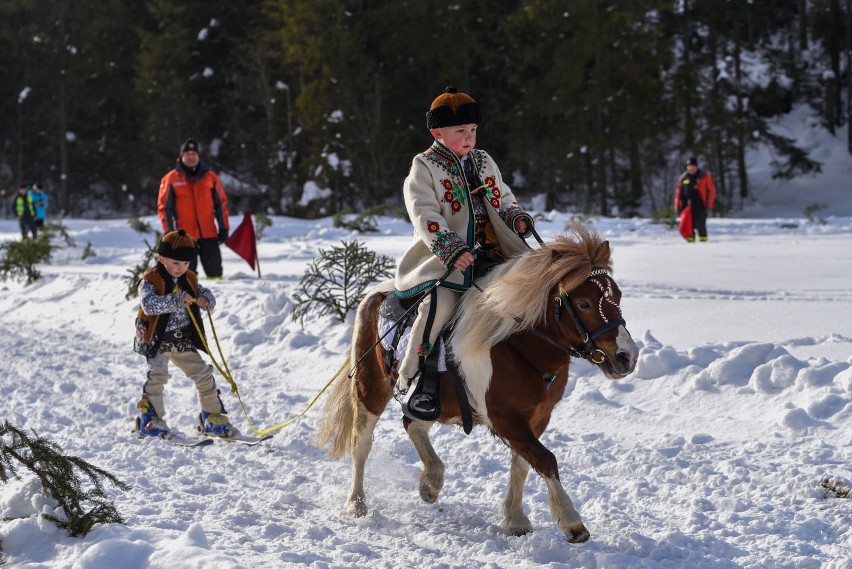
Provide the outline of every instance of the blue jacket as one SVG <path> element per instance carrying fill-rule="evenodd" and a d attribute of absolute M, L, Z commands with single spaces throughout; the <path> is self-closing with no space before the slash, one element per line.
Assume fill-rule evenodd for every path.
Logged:
<path fill-rule="evenodd" d="M 27 192 L 32 202 L 35 212 L 35 218 L 41 220 L 45 218 L 46 211 L 48 203 L 48 199 L 47 194 L 43 191 L 39 193 L 31 189 Z"/>

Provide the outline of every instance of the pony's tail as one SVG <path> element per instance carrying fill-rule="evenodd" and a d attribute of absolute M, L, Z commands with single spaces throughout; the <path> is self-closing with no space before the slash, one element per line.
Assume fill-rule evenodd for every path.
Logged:
<path fill-rule="evenodd" d="M 338 459 L 351 450 L 353 442 L 353 429 L 355 425 L 356 403 L 353 392 L 354 380 L 347 376 L 336 382 L 331 391 L 325 405 L 321 423 L 317 437 L 317 444 L 321 449 L 331 443 L 328 456 L 334 459 Z M 351 358 L 347 362 L 347 366 L 351 362 Z"/>
<path fill-rule="evenodd" d="M 358 390 L 366 384 L 370 385 L 369 380 L 372 376 L 364 369 L 370 367 L 370 363 L 366 361 L 355 367 L 355 371 L 334 386 L 326 403 L 318 436 L 318 444 L 322 448 L 330 444 L 329 457 L 337 459 L 352 451 L 367 427 L 368 411 L 360 399 Z M 382 300 L 394 288 L 393 279 L 381 283 L 365 296 L 359 304 L 354 322 L 349 356 L 347 366 L 359 361 L 363 353 L 378 337 L 376 327 L 376 317 Z M 374 354 L 372 364 L 376 369 L 381 370 L 381 363 Z"/>

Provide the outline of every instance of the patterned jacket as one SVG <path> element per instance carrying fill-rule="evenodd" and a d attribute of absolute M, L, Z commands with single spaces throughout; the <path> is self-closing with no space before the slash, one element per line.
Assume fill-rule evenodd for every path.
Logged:
<path fill-rule="evenodd" d="M 404 183 L 404 196 L 408 213 L 414 227 L 413 241 L 398 264 L 395 280 L 396 294 L 401 297 L 412 296 L 434 284 L 447 270 L 461 253 L 471 250 L 474 245 L 474 217 L 470 194 L 476 188 L 469 188 L 458 156 L 436 140 L 428 150 L 414 157 L 410 173 Z M 483 191 L 485 207 L 500 250 L 507 257 L 529 250 L 521 237 L 512 229 L 516 220 L 523 217 L 530 228 L 533 220 L 519 205 L 492 158 L 485 151 L 473 149 L 468 155 L 485 186 L 478 191 Z M 455 270 L 441 286 L 461 291 L 471 287 L 472 268 L 468 268 L 463 274 Z"/>
<path fill-rule="evenodd" d="M 199 335 L 187 314 L 183 300 L 183 293 L 187 292 L 195 298 L 202 295 L 207 299 L 211 310 L 215 305 L 215 298 L 210 290 L 200 285 L 194 272 L 188 271 L 175 281 L 160 262 L 157 266 L 149 269 L 143 274 L 138 286 L 140 305 L 136 320 L 136 336 L 134 342 L 134 351 L 149 358 L 157 354 L 168 332 L 180 330 L 184 333 L 188 343 L 197 350 L 206 351 Z M 194 302 L 190 307 L 203 335 L 203 327 L 200 310 Z M 179 288 L 181 292 L 174 292 L 175 287 Z"/>

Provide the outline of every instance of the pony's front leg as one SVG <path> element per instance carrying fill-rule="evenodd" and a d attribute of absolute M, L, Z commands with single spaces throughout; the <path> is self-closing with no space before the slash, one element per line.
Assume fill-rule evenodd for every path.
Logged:
<path fill-rule="evenodd" d="M 510 478 L 505 500 L 503 505 L 504 521 L 504 529 L 509 535 L 521 536 L 532 531 L 532 525 L 528 518 L 523 511 L 522 502 L 524 487 L 530 468 L 529 464 L 517 452 L 511 451 L 511 459 Z"/>
<path fill-rule="evenodd" d="M 359 411 L 357 415 L 355 429 L 353 433 L 354 441 L 351 452 L 352 462 L 352 480 L 348 498 L 344 507 L 344 514 L 356 517 L 364 517 L 367 513 L 366 497 L 364 490 L 364 479 L 365 465 L 372 446 L 373 432 L 379 418 L 371 413 L 358 401 Z"/>
<path fill-rule="evenodd" d="M 554 520 L 568 542 L 573 543 L 583 543 L 589 539 L 590 533 L 584 525 L 580 516 L 557 476 L 543 477 L 548 487 L 551 514 Z"/>
<path fill-rule="evenodd" d="M 558 468 L 555 456 L 535 437 L 529 432 L 529 436 L 522 439 L 509 441 L 510 447 L 529 463 L 544 479 L 548 488 L 550 506 L 552 517 L 567 541 L 571 543 L 581 543 L 587 541 L 590 535 L 581 518 L 559 480 Z"/>
<path fill-rule="evenodd" d="M 420 477 L 419 493 L 422 499 L 428 503 L 435 503 L 444 483 L 445 466 L 435 451 L 428 434 L 434 422 L 406 419 L 404 421 L 405 428 L 424 467 Z"/>

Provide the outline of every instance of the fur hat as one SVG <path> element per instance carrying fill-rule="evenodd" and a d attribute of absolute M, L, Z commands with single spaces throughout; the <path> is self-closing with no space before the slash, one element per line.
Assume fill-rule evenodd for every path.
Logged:
<path fill-rule="evenodd" d="M 183 143 L 180 148 L 180 156 L 185 152 L 190 151 L 199 152 L 199 145 L 195 140 L 190 138 Z"/>
<path fill-rule="evenodd" d="M 693 156 L 694 157 L 689 157 L 686 163 L 687 166 L 691 165 L 698 166 L 697 158 Z"/>
<path fill-rule="evenodd" d="M 466 94 L 458 92 L 454 86 L 448 86 L 445 92 L 437 97 L 432 103 L 430 109 L 426 114 L 428 129 L 438 128 L 468 124 L 480 124 L 482 121 L 480 108 L 473 98 Z"/>
<path fill-rule="evenodd" d="M 171 259 L 182 261 L 192 261 L 196 258 L 197 252 L 195 242 L 192 238 L 188 236 L 184 230 L 180 230 L 169 232 L 163 236 L 157 249 L 158 254 Z"/>

